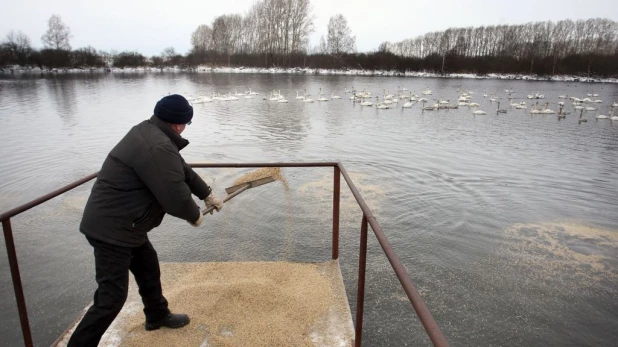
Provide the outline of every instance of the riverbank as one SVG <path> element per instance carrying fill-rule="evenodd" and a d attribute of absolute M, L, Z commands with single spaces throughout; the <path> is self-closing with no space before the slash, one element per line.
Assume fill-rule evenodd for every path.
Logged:
<path fill-rule="evenodd" d="M 618 83 L 618 77 L 592 77 L 571 75 L 544 76 L 529 74 L 504 74 L 492 73 L 486 74 L 464 73 L 449 73 L 443 74 L 424 71 L 408 71 L 404 72 L 392 70 L 337 69 L 287 68 L 225 67 L 199 66 L 195 68 L 166 67 L 162 68 L 147 67 L 129 68 L 75 68 L 43 69 L 36 67 L 13 67 L 0 69 L 0 75 L 29 73 L 34 74 L 87 73 L 146 73 L 179 72 L 218 73 L 239 73 L 262 74 L 291 74 L 324 75 L 371 76 L 404 77 L 447 78 L 512 80 L 537 81 L 584 82 L 589 83 Z"/>

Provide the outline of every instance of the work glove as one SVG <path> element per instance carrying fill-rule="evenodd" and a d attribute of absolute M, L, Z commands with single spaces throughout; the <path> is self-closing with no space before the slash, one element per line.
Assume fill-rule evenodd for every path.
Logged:
<path fill-rule="evenodd" d="M 223 206 L 223 202 L 219 199 L 215 197 L 213 193 L 212 193 L 204 200 L 206 208 L 208 208 L 212 206 L 214 206 L 218 213 L 220 211 Z M 210 212 L 211 216 L 213 214 L 214 210 Z"/>
<path fill-rule="evenodd" d="M 197 221 L 193 222 L 188 222 L 191 226 L 195 227 L 199 227 L 201 224 L 203 220 L 203 216 L 200 210 L 199 215 L 199 217 Z"/>

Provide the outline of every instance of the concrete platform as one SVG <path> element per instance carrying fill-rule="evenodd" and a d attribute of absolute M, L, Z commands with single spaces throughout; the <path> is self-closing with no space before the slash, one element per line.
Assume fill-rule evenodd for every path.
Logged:
<path fill-rule="evenodd" d="M 141 300 L 135 282 L 131 281 L 128 299 L 121 312 L 101 340 L 99 346 L 307 346 L 353 346 L 354 328 L 338 261 L 330 261 L 323 263 L 254 262 L 228 263 L 161 263 L 163 290 L 172 311 L 186 313 L 191 316 L 191 324 L 179 329 L 162 329 L 154 331 L 145 331 Z M 76 325 L 72 325 L 58 340 L 54 346 L 65 346 Z"/>

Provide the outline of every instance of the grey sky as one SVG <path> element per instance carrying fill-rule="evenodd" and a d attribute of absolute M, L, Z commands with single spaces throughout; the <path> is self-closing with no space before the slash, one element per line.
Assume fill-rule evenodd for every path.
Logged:
<path fill-rule="evenodd" d="M 148 55 L 159 54 L 165 48 L 171 46 L 181 53 L 186 53 L 190 47 L 190 35 L 199 24 L 210 24 L 215 16 L 231 13 L 245 14 L 254 0 L 216 1 L 164 0 L 107 0 L 101 1 L 53 0 L 21 0 L 2 5 L 0 13 L 0 34 L 3 38 L 10 30 L 20 30 L 29 36 L 35 48 L 43 46 L 40 39 L 46 29 L 48 18 L 53 14 L 59 14 L 72 31 L 71 47 L 77 48 L 89 45 L 101 50 L 135 50 Z M 503 1 L 473 0 L 459 1 L 455 0 L 431 1 L 376 0 L 368 1 L 311 0 L 315 17 L 315 32 L 312 36 L 311 45 L 316 45 L 321 35 L 325 35 L 327 24 L 330 16 L 341 12 L 347 19 L 356 39 L 358 51 L 374 51 L 382 41 L 398 41 L 432 31 L 442 30 L 452 27 L 526 23 L 532 21 L 571 19 L 608 18 L 618 21 L 618 2 L 614 0 L 588 0 L 584 2 L 572 0 L 553 1 L 533 0 Z"/>

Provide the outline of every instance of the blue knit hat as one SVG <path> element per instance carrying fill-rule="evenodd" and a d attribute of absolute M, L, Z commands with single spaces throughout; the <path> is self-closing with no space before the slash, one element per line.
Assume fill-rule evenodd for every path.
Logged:
<path fill-rule="evenodd" d="M 175 124 L 186 124 L 190 123 L 193 116 L 193 108 L 183 96 L 177 94 L 173 94 L 164 97 L 158 101 L 154 109 L 154 115 L 165 122 Z"/>

